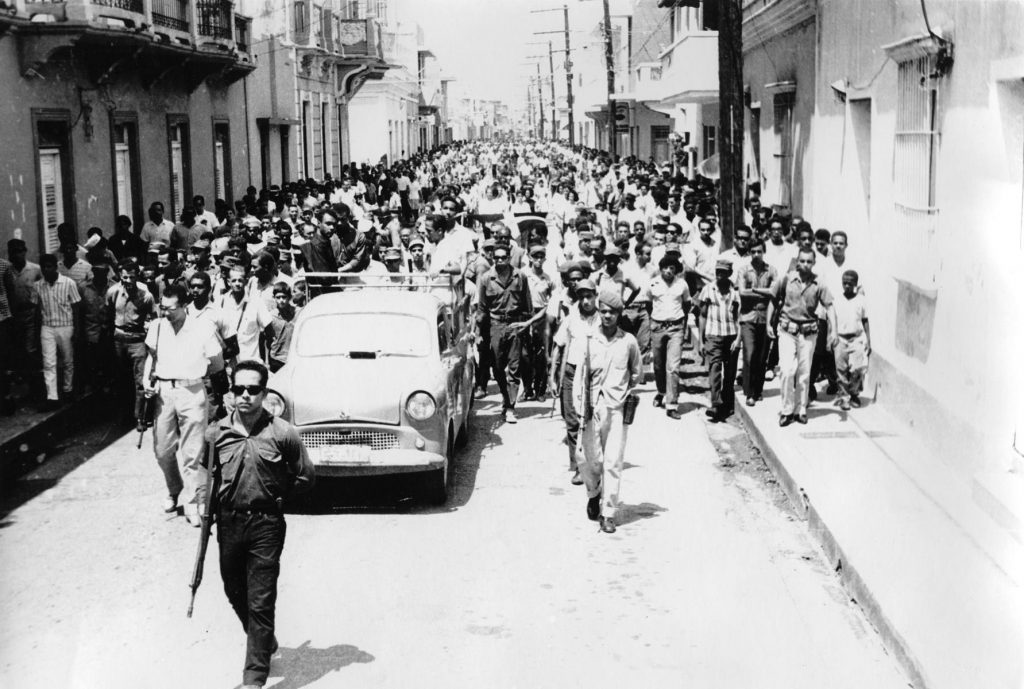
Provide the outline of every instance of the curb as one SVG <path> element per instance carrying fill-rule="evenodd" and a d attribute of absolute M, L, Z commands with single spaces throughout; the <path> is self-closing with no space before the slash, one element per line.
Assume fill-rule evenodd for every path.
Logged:
<path fill-rule="evenodd" d="M 96 403 L 100 398 L 97 393 L 91 393 L 41 418 L 38 422 L 0 444 L 0 492 L 5 491 L 10 483 L 29 470 L 44 462 L 48 453 L 55 444 L 93 417 L 96 411 L 104 406 Z"/>
<path fill-rule="evenodd" d="M 801 519 L 807 523 L 807 528 L 818 544 L 843 586 L 849 593 L 851 598 L 863 611 L 868 620 L 879 634 L 886 649 L 897 661 L 914 687 L 924 689 L 928 687 L 923 670 L 906 642 L 891 623 L 855 566 L 849 562 L 843 549 L 803 489 L 797 482 L 768 442 L 743 405 L 737 404 L 735 408 L 745 428 L 761 452 L 764 459 Z"/>

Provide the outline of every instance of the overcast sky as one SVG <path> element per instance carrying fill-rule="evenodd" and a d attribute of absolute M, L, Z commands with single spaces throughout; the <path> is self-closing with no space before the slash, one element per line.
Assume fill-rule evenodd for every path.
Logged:
<path fill-rule="evenodd" d="M 393 14 L 398 20 L 418 23 L 424 31 L 426 45 L 437 57 L 443 73 L 457 80 L 450 87 L 454 94 L 490 99 L 502 99 L 514 106 L 524 100 L 528 75 L 536 75 L 536 68 L 522 63 L 529 62 L 528 56 L 544 54 L 543 73 L 547 74 L 547 40 L 554 39 L 556 49 L 565 45 L 562 34 L 534 36 L 533 31 L 561 30 L 564 24 L 561 11 L 531 15 L 530 10 L 570 6 L 570 29 L 575 40 L 577 30 L 592 29 L 600 19 L 602 3 L 598 0 L 462 0 L 392 0 Z M 543 41 L 546 45 L 527 45 L 533 41 Z M 556 64 L 563 60 L 563 56 L 555 53 Z"/>

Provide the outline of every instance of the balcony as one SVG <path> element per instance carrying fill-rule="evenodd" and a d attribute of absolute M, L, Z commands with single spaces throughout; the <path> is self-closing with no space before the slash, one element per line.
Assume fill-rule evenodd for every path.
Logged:
<path fill-rule="evenodd" d="M 144 87 L 148 88 L 178 71 L 191 91 L 211 76 L 228 84 L 254 68 L 248 56 L 236 54 L 235 29 L 237 20 L 231 0 L 0 0 L 14 6 L 12 11 L 0 12 L 0 35 L 9 32 L 16 36 L 22 75 L 42 75 L 51 61 L 62 59 L 73 49 L 76 61 L 83 65 L 95 83 L 104 83 L 113 78 L 116 72 L 129 66 L 140 76 Z"/>
<path fill-rule="evenodd" d="M 698 31 L 682 35 L 660 55 L 661 65 L 660 79 L 648 85 L 645 95 L 653 100 L 657 98 L 661 106 L 669 107 L 684 103 L 716 103 L 719 95 L 718 76 L 718 32 Z"/>

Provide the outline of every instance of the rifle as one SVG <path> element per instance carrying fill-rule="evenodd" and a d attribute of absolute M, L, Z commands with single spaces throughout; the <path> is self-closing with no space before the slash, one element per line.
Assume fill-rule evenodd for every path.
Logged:
<path fill-rule="evenodd" d="M 186 616 L 191 619 L 196 593 L 202 581 L 205 559 L 212 527 L 214 508 L 217 496 L 219 472 L 215 443 L 208 440 L 206 451 L 206 461 L 208 469 L 206 501 L 201 516 L 201 523 L 200 536 L 190 585 L 191 597 Z"/>
<path fill-rule="evenodd" d="M 152 412 L 153 397 L 148 395 L 145 398 L 143 407 L 137 421 L 138 438 L 137 443 L 137 449 L 141 449 L 144 434 L 148 425 L 148 421 Z"/>

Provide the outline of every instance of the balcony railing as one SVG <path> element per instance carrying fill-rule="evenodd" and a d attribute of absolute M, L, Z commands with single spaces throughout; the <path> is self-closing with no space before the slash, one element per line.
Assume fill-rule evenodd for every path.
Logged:
<path fill-rule="evenodd" d="M 185 32 L 189 32 L 188 5 L 188 0 L 153 0 L 152 9 L 153 25 Z"/>
<path fill-rule="evenodd" d="M 252 19 L 235 14 L 234 19 L 235 34 L 234 39 L 238 51 L 248 53 L 250 49 L 250 36 Z"/>
<path fill-rule="evenodd" d="M 92 0 L 93 4 L 122 10 L 139 14 L 144 14 L 144 5 L 143 0 Z"/>
<path fill-rule="evenodd" d="M 232 36 L 233 8 L 231 0 L 198 0 L 196 4 L 198 19 L 198 33 L 202 36 L 224 40 L 230 40 Z"/>

